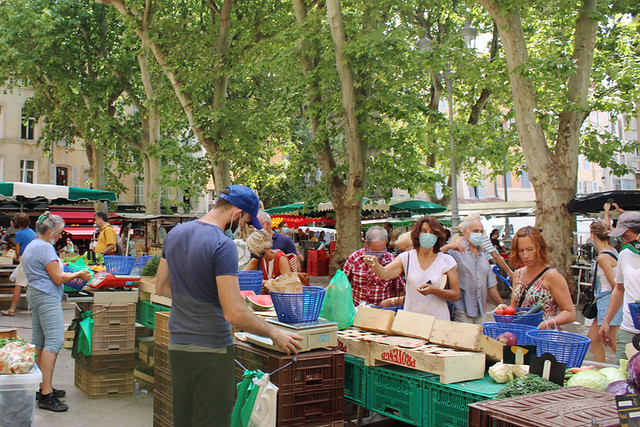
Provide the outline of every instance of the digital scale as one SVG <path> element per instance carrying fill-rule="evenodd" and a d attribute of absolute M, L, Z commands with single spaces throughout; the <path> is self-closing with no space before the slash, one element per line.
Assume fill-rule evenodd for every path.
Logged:
<path fill-rule="evenodd" d="M 316 349 L 328 347 L 337 347 L 337 334 L 338 328 L 337 323 L 320 318 L 317 321 L 296 323 L 287 323 L 281 322 L 276 318 L 267 318 L 266 321 L 283 330 L 303 336 L 303 340 L 298 341 L 303 348 L 298 352 L 304 352 Z M 247 341 L 257 345 L 281 352 L 280 348 L 275 346 L 270 338 L 260 336 L 253 334 L 247 334 Z"/>
<path fill-rule="evenodd" d="M 138 287 L 140 282 L 140 276 L 136 275 L 115 275 L 105 271 L 94 273 L 94 277 L 86 284 L 90 287 L 95 289 L 102 288 L 125 288 Z"/>

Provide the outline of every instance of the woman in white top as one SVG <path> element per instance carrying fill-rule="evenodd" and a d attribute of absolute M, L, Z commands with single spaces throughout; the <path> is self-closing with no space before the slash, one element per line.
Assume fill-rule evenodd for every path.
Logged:
<path fill-rule="evenodd" d="M 596 274 L 592 290 L 596 299 L 597 317 L 594 319 L 587 335 L 591 340 L 591 348 L 596 362 L 605 362 L 605 349 L 599 333 L 599 328 L 606 314 L 613 289 L 615 286 L 615 271 L 617 264 L 618 252 L 610 245 L 609 238 L 609 234 L 610 230 L 608 225 L 601 221 L 595 221 L 590 226 L 590 236 L 593 243 L 597 249 L 599 254 L 596 261 Z M 615 354 L 617 342 L 616 336 L 622 321 L 622 309 L 620 309 L 610 323 L 610 327 L 607 334 L 612 342 L 612 349 Z"/>
<path fill-rule="evenodd" d="M 404 304 L 404 310 L 432 315 L 443 320 L 450 320 L 450 314 L 447 303 L 456 301 L 461 297 L 455 259 L 439 250 L 447 241 L 447 232 L 439 222 L 432 217 L 422 217 L 415 225 L 411 233 L 413 249 L 402 253 L 393 261 L 384 267 L 379 264 L 375 256 L 365 256 L 364 262 L 369 265 L 375 274 L 382 279 L 390 279 L 396 277 L 404 272 L 406 279 L 406 292 L 404 296 L 383 300 L 380 305 L 386 307 Z M 440 288 L 446 275 L 446 289 Z"/>

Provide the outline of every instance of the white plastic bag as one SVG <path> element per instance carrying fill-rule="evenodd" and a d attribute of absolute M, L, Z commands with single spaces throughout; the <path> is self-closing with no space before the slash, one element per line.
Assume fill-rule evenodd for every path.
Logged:
<path fill-rule="evenodd" d="M 276 423 L 277 399 L 278 387 L 270 382 L 270 376 L 266 374 L 259 378 L 254 378 L 253 380 L 255 384 L 259 386 L 258 395 L 255 402 L 248 425 L 248 427 L 274 427 Z"/>
<path fill-rule="evenodd" d="M 26 287 L 27 285 L 27 279 L 22 266 L 22 265 L 21 261 L 11 274 L 10 276 L 10 280 L 15 282 L 15 284 L 22 287 Z"/>

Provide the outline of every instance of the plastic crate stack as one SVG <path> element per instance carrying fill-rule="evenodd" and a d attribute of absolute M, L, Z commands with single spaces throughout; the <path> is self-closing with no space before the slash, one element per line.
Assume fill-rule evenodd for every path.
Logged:
<path fill-rule="evenodd" d="M 345 383 L 345 354 L 339 351 L 318 350 L 298 354 L 295 361 L 291 363 L 293 356 L 253 346 L 247 343 L 235 342 L 236 360 L 248 370 L 260 370 L 266 373 L 271 373 L 281 368 L 270 377 L 271 381 L 279 387 L 277 407 L 277 426 L 328 425 L 343 420 L 343 394 Z M 243 370 L 236 364 L 235 377 L 237 383 L 242 380 Z"/>
<path fill-rule="evenodd" d="M 154 412 L 153 423 L 154 427 L 169 427 L 173 426 L 172 404 L 171 381 L 169 363 L 169 343 L 170 335 L 168 325 L 170 311 L 155 312 L 155 328 L 154 332 L 155 342 L 154 397 Z"/>
<path fill-rule="evenodd" d="M 347 401 L 394 419 L 417 426 L 466 426 L 469 412 L 468 404 L 494 398 L 504 384 L 497 384 L 488 376 L 483 379 L 452 384 L 441 384 L 437 375 L 392 365 L 378 367 L 366 366 L 361 358 L 345 355 L 345 373 L 344 396 Z"/>
<path fill-rule="evenodd" d="M 327 256 L 327 250 L 308 250 L 307 271 L 308 276 L 328 276 L 329 259 Z"/>
<path fill-rule="evenodd" d="M 107 305 L 95 304 L 87 304 L 82 308 L 92 310 L 94 323 L 92 339 L 92 356 L 77 356 L 75 366 L 75 385 L 92 398 L 100 398 L 118 396 L 128 396 L 133 394 L 134 382 L 135 338 L 135 320 L 136 304 L 111 304 Z"/>

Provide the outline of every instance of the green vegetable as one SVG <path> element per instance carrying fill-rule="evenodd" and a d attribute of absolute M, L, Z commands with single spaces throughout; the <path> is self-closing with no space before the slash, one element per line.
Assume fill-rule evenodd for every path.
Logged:
<path fill-rule="evenodd" d="M 609 383 L 616 381 L 623 380 L 627 380 L 626 372 L 621 372 L 618 368 L 610 367 L 606 367 L 599 370 L 598 372 L 606 377 Z"/>
<path fill-rule="evenodd" d="M 544 379 L 535 374 L 530 374 L 524 377 L 515 379 L 511 381 L 500 391 L 496 397 L 499 399 L 537 393 L 559 389 L 561 386 Z"/>
<path fill-rule="evenodd" d="M 141 276 L 154 276 L 156 275 L 160 260 L 160 256 L 156 256 L 150 260 L 144 267 L 141 272 Z"/>
<path fill-rule="evenodd" d="M 5 346 L 5 345 L 15 341 L 19 342 L 23 344 L 26 344 L 26 341 L 23 340 L 18 338 L 0 338 L 0 349 Z"/>
<path fill-rule="evenodd" d="M 593 369 L 587 369 L 578 372 L 572 377 L 567 381 L 567 386 L 582 386 L 598 390 L 604 391 L 609 383 L 610 382 L 605 375 L 601 374 L 600 372 Z"/>
<path fill-rule="evenodd" d="M 542 303 L 538 301 L 531 306 L 530 309 L 526 312 L 521 312 L 517 314 L 534 314 L 539 312 L 542 311 L 543 307 Z"/>

